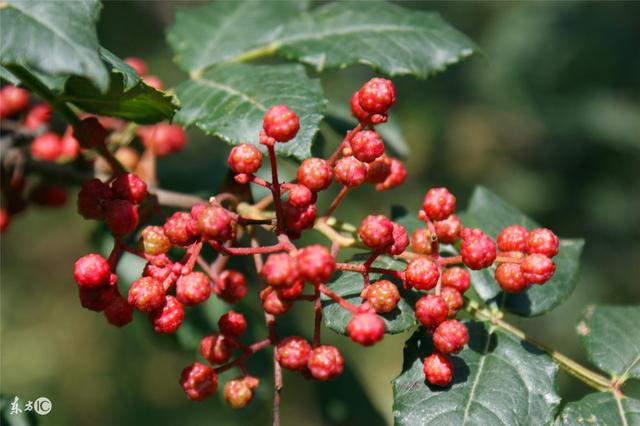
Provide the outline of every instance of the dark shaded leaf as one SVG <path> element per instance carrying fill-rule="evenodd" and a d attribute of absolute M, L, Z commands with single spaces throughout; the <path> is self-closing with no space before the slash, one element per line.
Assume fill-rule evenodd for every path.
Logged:
<path fill-rule="evenodd" d="M 622 425 L 628 426 L 640 424 L 640 401 L 631 398 L 625 397 L 616 398 L 612 393 L 606 392 L 590 394 L 578 401 L 567 404 L 557 418 L 555 424 L 557 426 L 580 426 L 584 425 L 597 426 Z"/>

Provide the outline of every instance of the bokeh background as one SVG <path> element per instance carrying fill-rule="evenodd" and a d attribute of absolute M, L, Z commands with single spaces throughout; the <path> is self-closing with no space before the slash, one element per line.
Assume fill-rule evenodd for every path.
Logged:
<path fill-rule="evenodd" d="M 407 161 L 409 180 L 392 195 L 363 188 L 353 192 L 351 202 L 340 207 L 340 216 L 356 223 L 365 213 L 386 212 L 390 204 L 400 202 L 416 212 L 427 187 L 447 184 L 464 206 L 476 184 L 483 184 L 564 237 L 584 237 L 586 241 L 580 284 L 566 303 L 543 317 L 514 321 L 534 337 L 585 363 L 574 329 L 579 314 L 588 303 L 640 303 L 640 54 L 640 3 L 623 3 L 409 2 L 406 7 L 434 10 L 477 42 L 483 52 L 425 81 L 397 77 L 398 102 L 393 111 L 413 152 Z M 39 419 L 42 425 L 241 424 L 249 421 L 265 425 L 269 420 L 271 382 L 260 358 L 252 370 L 265 379 L 257 398 L 248 410 L 233 412 L 216 398 L 199 404 L 187 401 L 177 383 L 180 370 L 195 359 L 194 351 L 181 349 L 174 339 L 151 335 L 143 318 L 122 330 L 107 326 L 103 317 L 80 308 L 71 274 L 73 261 L 101 242 L 94 225 L 77 217 L 72 201 L 64 210 L 28 210 L 1 238 L 1 393 L 27 400 L 47 395 L 53 402 L 53 413 Z M 348 404 L 337 396 L 342 383 L 317 385 L 285 372 L 282 416 L 284 425 L 375 424 L 370 415 L 378 412 L 382 424 L 392 422 L 391 380 L 400 372 L 405 335 L 391 336 L 370 350 L 358 347 L 326 330 L 325 337 L 346 352 L 349 373 L 360 385 L 347 391 L 362 396 L 358 404 Z M 141 56 L 169 87 L 188 77 L 173 64 L 163 30 L 172 21 L 175 8 L 197 6 L 192 2 L 130 2 L 106 2 L 98 30 L 102 44 L 120 56 Z M 220 185 L 228 147 L 219 141 L 190 130 L 188 150 L 160 163 L 161 186 L 212 195 Z M 374 73 L 363 66 L 322 74 L 322 84 L 329 98 L 345 105 L 353 91 Z M 558 390 L 566 401 L 580 399 L 589 389 L 561 371 Z M 309 330 L 310 312 L 302 308 L 289 316 L 291 323 Z M 638 385 L 631 383 L 626 391 L 638 395 Z M 326 138 L 329 149 L 337 143 L 335 135 Z M 208 309 L 220 312 L 224 307 L 214 302 Z M 362 3 L 362 7 L 375 7 L 375 3 Z"/>

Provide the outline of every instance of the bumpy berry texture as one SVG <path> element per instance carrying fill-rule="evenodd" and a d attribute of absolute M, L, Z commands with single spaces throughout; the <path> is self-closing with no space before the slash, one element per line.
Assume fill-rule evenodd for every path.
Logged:
<path fill-rule="evenodd" d="M 149 314 L 149 318 L 156 332 L 161 333 L 174 333 L 180 326 L 184 317 L 184 310 L 183 305 L 174 297 L 170 295 L 165 297 L 164 306 L 159 309 L 154 311 Z"/>
<path fill-rule="evenodd" d="M 441 188 L 433 188 L 428 191 L 427 192 L 424 198 L 422 206 L 423 210 L 429 219 L 433 221 L 440 221 L 446 219 L 455 212 L 456 204 L 456 198 L 445 188 L 439 187 Z"/>
<path fill-rule="evenodd" d="M 528 236 L 526 243 L 527 251 L 530 254 L 536 253 L 544 255 L 550 258 L 554 257 L 559 252 L 559 239 L 551 230 L 544 228 L 539 228 L 531 231 Z"/>
<path fill-rule="evenodd" d="M 312 228 L 315 222 L 317 214 L 317 209 L 315 204 L 310 204 L 305 207 L 296 207 L 287 202 L 283 204 L 284 210 L 285 222 L 288 234 L 291 238 L 295 239 L 299 238 L 302 230 Z"/>
<path fill-rule="evenodd" d="M 361 107 L 359 101 L 359 92 L 354 92 L 350 99 L 350 104 L 352 115 L 356 118 L 361 122 L 366 122 L 369 120 L 370 114 Z"/>
<path fill-rule="evenodd" d="M 391 81 L 381 78 L 373 78 L 362 86 L 358 93 L 358 102 L 362 109 L 372 114 L 385 114 L 396 101 L 396 96 L 395 89 Z"/>
<path fill-rule="evenodd" d="M 147 185 L 142 179 L 131 173 L 125 173 L 117 176 L 116 179 L 112 182 L 111 187 L 114 197 L 119 199 L 126 200 L 134 204 L 138 204 L 143 201 L 147 194 Z"/>
<path fill-rule="evenodd" d="M 221 334 L 225 336 L 238 337 L 244 334 L 247 328 L 247 322 L 242 314 L 234 311 L 230 311 L 225 314 L 221 316 L 218 322 L 218 326 Z"/>
<path fill-rule="evenodd" d="M 131 284 L 128 295 L 128 302 L 137 309 L 143 312 L 149 313 L 157 310 L 163 307 L 166 302 L 165 297 L 165 291 L 161 283 L 156 279 L 149 277 L 142 277 Z"/>
<path fill-rule="evenodd" d="M 292 305 L 292 301 L 285 297 L 278 291 L 272 287 L 268 287 L 263 290 L 260 294 L 260 298 L 262 302 L 262 307 L 264 311 L 268 313 L 276 316 L 281 315 L 285 313 L 290 309 Z"/>
<path fill-rule="evenodd" d="M 411 244 L 413 251 L 419 254 L 431 254 L 433 251 L 433 247 L 432 234 L 428 229 L 424 228 L 417 228 L 412 234 L 411 240 Z"/>
<path fill-rule="evenodd" d="M 201 272 L 192 272 L 182 276 L 176 281 L 176 296 L 179 302 L 186 306 L 191 306 L 199 304 L 205 301 L 209 298 L 211 291 L 211 285 L 208 276 Z"/>
<path fill-rule="evenodd" d="M 367 169 L 365 164 L 361 161 L 351 156 L 345 157 L 337 161 L 333 171 L 335 176 L 336 182 L 347 187 L 351 188 L 359 186 L 365 182 Z"/>
<path fill-rule="evenodd" d="M 393 244 L 393 233 L 394 229 L 393 224 L 389 219 L 381 215 L 370 215 L 363 220 L 358 230 L 358 234 L 365 245 L 370 248 L 376 250 L 381 250 Z"/>
<path fill-rule="evenodd" d="M 462 227 L 461 221 L 457 215 L 453 214 L 447 218 L 443 220 L 433 222 L 438 240 L 442 243 L 447 244 L 451 244 L 455 242 L 458 238 L 460 234 Z"/>
<path fill-rule="evenodd" d="M 236 173 L 250 174 L 254 174 L 262 165 L 263 158 L 262 154 L 256 146 L 248 144 L 241 144 L 233 148 L 230 153 L 227 161 L 232 171 Z"/>
<path fill-rule="evenodd" d="M 232 349 L 227 340 L 223 335 L 213 334 L 202 338 L 200 345 L 200 354 L 209 362 L 213 365 L 225 364 L 230 358 Z"/>
<path fill-rule="evenodd" d="M 297 253 L 297 266 L 301 278 L 311 283 L 323 283 L 328 281 L 331 277 L 335 269 L 336 263 L 335 259 L 326 247 L 319 245 L 312 245 L 304 248 Z"/>
<path fill-rule="evenodd" d="M 350 146 L 355 157 L 362 162 L 366 163 L 370 163 L 372 162 L 384 154 L 384 144 L 377 132 L 369 130 L 365 130 L 357 133 L 350 141 Z"/>
<path fill-rule="evenodd" d="M 317 198 L 314 194 L 310 189 L 303 185 L 292 184 L 289 191 L 288 196 L 288 201 L 292 206 L 302 208 L 306 207 L 315 202 L 316 198 Z"/>
<path fill-rule="evenodd" d="M 99 288 L 109 283 L 111 272 L 109 264 L 103 257 L 98 254 L 89 254 L 77 260 L 74 266 L 74 279 L 80 288 Z"/>
<path fill-rule="evenodd" d="M 459 291 L 452 287 L 443 287 L 441 291 L 441 296 L 445 301 L 448 307 L 448 314 L 450 318 L 454 317 L 458 311 L 462 306 L 464 301 L 462 296 Z"/>
<path fill-rule="evenodd" d="M 285 105 L 277 105 L 270 108 L 264 115 L 263 126 L 265 132 L 269 137 L 274 139 L 279 142 L 287 142 L 295 137 L 300 127 L 298 116 Z"/>
<path fill-rule="evenodd" d="M 437 327 L 433 335 L 433 343 L 436 349 L 443 354 L 456 353 L 460 351 L 469 340 L 469 335 L 467 329 L 463 324 L 456 320 L 452 319 L 443 322 Z"/>
<path fill-rule="evenodd" d="M 327 345 L 323 345 L 315 348 L 310 352 L 307 364 L 307 366 L 312 377 L 317 380 L 323 381 L 330 380 L 342 374 L 344 361 L 342 355 L 336 347 Z"/>
<path fill-rule="evenodd" d="M 391 255 L 400 255 L 405 251 L 409 244 L 409 239 L 406 231 L 404 227 L 398 224 L 393 223 L 393 243 L 387 247 L 386 252 Z"/>
<path fill-rule="evenodd" d="M 226 402 L 231 408 L 238 409 L 243 408 L 249 404 L 253 398 L 254 393 L 253 388 L 257 386 L 258 383 L 256 378 L 250 377 L 240 377 L 229 381 L 224 385 L 223 395 Z"/>
<path fill-rule="evenodd" d="M 333 177 L 332 173 L 332 169 L 330 165 L 326 160 L 318 158 L 308 158 L 302 162 L 297 171 L 297 178 L 300 183 L 314 192 L 318 192 L 327 188 L 331 183 Z"/>
<path fill-rule="evenodd" d="M 495 260 L 497 255 L 495 243 L 487 236 L 481 232 L 471 232 L 466 236 L 464 236 L 461 244 L 460 253 L 462 257 L 462 260 L 467 267 L 473 270 L 479 270 L 489 267 Z"/>
<path fill-rule="evenodd" d="M 518 293 L 528 288 L 529 284 L 525 278 L 520 265 L 516 263 L 502 263 L 497 266 L 495 273 L 495 278 L 497 282 L 504 291 L 512 293 Z"/>
<path fill-rule="evenodd" d="M 407 266 L 405 270 L 405 280 L 408 287 L 412 287 L 421 290 L 430 290 L 436 286 L 440 275 L 438 265 L 430 259 L 424 257 L 420 257 L 411 261 Z"/>
<path fill-rule="evenodd" d="M 292 286 L 287 287 L 283 287 L 277 288 L 277 293 L 278 291 L 279 296 L 285 299 L 295 299 L 299 297 L 302 293 L 304 289 L 304 282 L 302 279 L 298 279 Z"/>
<path fill-rule="evenodd" d="M 421 298 L 416 303 L 415 310 L 416 318 L 423 326 L 429 330 L 433 330 L 447 319 L 449 310 L 448 306 L 442 296 L 434 294 L 429 294 Z"/>
<path fill-rule="evenodd" d="M 159 226 L 148 226 L 143 229 L 141 236 L 142 247 L 145 253 L 151 255 L 158 255 L 166 253 L 171 248 L 171 242 L 165 234 L 163 228 Z"/>
<path fill-rule="evenodd" d="M 392 159 L 386 156 L 387 155 L 383 155 L 374 161 L 367 164 L 367 173 L 366 178 L 367 182 L 374 184 L 382 184 L 387 179 L 388 179 L 391 173 L 391 169 Z"/>
<path fill-rule="evenodd" d="M 453 363 L 446 355 L 436 352 L 424 359 L 423 370 L 426 379 L 430 384 L 441 387 L 445 387 L 451 382 L 453 375 Z"/>
<path fill-rule="evenodd" d="M 497 237 L 497 243 L 499 250 L 504 252 L 517 251 L 524 252 L 527 247 L 527 240 L 529 233 L 526 228 L 518 225 L 511 225 L 502 230 Z"/>
<path fill-rule="evenodd" d="M 286 253 L 280 253 L 276 254 L 273 254 L 268 257 L 261 271 L 261 275 L 267 284 L 273 286 L 280 286 L 287 287 L 293 285 L 298 278 L 298 265 L 295 258 Z"/>
<path fill-rule="evenodd" d="M 527 282 L 537 284 L 543 284 L 551 278 L 555 272 L 555 265 L 550 258 L 542 254 L 534 253 L 525 257 L 520 265 L 524 277 Z"/>
<path fill-rule="evenodd" d="M 139 222 L 138 207 L 126 200 L 115 199 L 107 202 L 106 205 L 105 217 L 107 225 L 113 234 L 118 235 L 125 235 L 135 230 Z"/>
<path fill-rule="evenodd" d="M 442 274 L 442 285 L 445 287 L 451 287 L 457 290 L 461 293 L 466 292 L 470 287 L 470 276 L 469 272 L 465 269 L 461 267 L 452 267 L 444 270 Z"/>
<path fill-rule="evenodd" d="M 374 313 L 360 313 L 353 315 L 347 326 L 347 333 L 351 339 L 351 340 L 364 346 L 371 346 L 380 341 L 384 335 L 384 323 L 382 319 Z"/>
<path fill-rule="evenodd" d="M 214 291 L 217 296 L 228 303 L 236 303 L 246 296 L 248 290 L 246 280 L 243 274 L 239 272 L 231 270 L 224 270 L 215 282 Z"/>
<path fill-rule="evenodd" d="M 391 282 L 391 281 L 383 279 L 373 283 L 364 290 L 362 296 L 377 313 L 387 313 L 393 311 L 397 306 L 400 299 L 400 294 L 396 285 Z"/>
<path fill-rule="evenodd" d="M 311 350 L 311 345 L 304 338 L 297 336 L 290 336 L 279 342 L 276 348 L 276 358 L 280 365 L 284 368 L 296 371 L 303 371 L 307 366 L 307 364 Z"/>
<path fill-rule="evenodd" d="M 403 162 L 395 158 L 389 158 L 389 173 L 385 179 L 380 183 L 376 184 L 376 191 L 382 191 L 386 190 L 391 189 L 400 185 L 404 182 L 407 176 L 407 172 Z"/>
<path fill-rule="evenodd" d="M 205 238 L 223 242 L 231 238 L 233 231 L 233 219 L 227 210 L 219 206 L 207 206 L 201 210 L 197 216 L 197 229 Z"/>
<path fill-rule="evenodd" d="M 217 375 L 213 369 L 203 364 L 197 362 L 182 371 L 180 383 L 185 393 L 190 400 L 198 401 L 202 400 L 211 395 L 215 392 L 217 385 Z"/>
<path fill-rule="evenodd" d="M 186 246 L 194 242 L 199 237 L 195 222 L 190 214 L 183 212 L 176 212 L 166 221 L 163 227 L 165 235 L 168 237 L 172 245 L 182 246 Z"/>

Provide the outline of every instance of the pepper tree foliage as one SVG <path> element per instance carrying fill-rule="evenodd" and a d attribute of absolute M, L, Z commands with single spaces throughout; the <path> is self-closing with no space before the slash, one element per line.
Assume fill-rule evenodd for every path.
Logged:
<path fill-rule="evenodd" d="M 340 2 L 312 6 L 309 2 L 223 2 L 177 11 L 173 24 L 167 30 L 167 39 L 178 65 L 191 76 L 168 92 L 147 85 L 134 69 L 99 44 L 95 27 L 100 15 L 101 3 L 94 0 L 67 2 L 7 1 L 0 6 L 2 33 L 0 41 L 1 78 L 26 87 L 47 102 L 72 125 L 78 125 L 77 111 L 118 118 L 142 125 L 167 120 L 195 127 L 232 145 L 257 144 L 265 113 L 272 105 L 285 104 L 299 116 L 299 130 L 293 140 L 275 146 L 276 154 L 300 161 L 310 157 L 313 143 L 319 139 L 319 126 L 323 121 L 342 132 L 357 121 L 327 105 L 319 79 L 310 77 L 311 69 L 321 76 L 323 71 L 362 63 L 387 76 L 409 75 L 424 79 L 475 53 L 476 45 L 434 13 L 417 12 L 387 3 L 368 4 Z M 583 239 L 560 239 L 554 277 L 548 283 L 517 293 L 506 293 L 494 280 L 495 267 L 471 272 L 472 291 L 465 296 L 463 312 L 469 335 L 468 344 L 453 358 L 453 383 L 443 388 L 426 383 L 422 361 L 434 351 L 430 334 L 416 322 L 414 307 L 419 293 L 401 288 L 401 299 L 394 311 L 383 315 L 385 333 L 415 332 L 405 344 L 402 371 L 393 382 L 395 423 L 405 425 L 438 423 L 445 424 L 631 424 L 640 423 L 640 402 L 623 394 L 625 381 L 640 378 L 640 313 L 637 306 L 588 306 L 576 329 L 591 362 L 601 373 L 595 372 L 528 338 L 525 334 L 504 320 L 507 314 L 529 317 L 542 315 L 562 303 L 576 287 Z M 482 228 L 492 240 L 507 226 L 517 224 L 531 230 L 539 225 L 486 188 L 478 187 L 461 217 L 466 227 Z M 335 302 L 342 299 L 355 305 L 361 304 L 362 274 L 342 270 L 325 284 L 339 299 L 322 295 L 322 318 L 326 327 L 343 335 L 352 314 Z M 322 384 L 330 390 L 322 394 L 324 408 L 337 398 L 347 402 L 349 419 L 368 417 L 370 422 L 380 422 L 359 386 L 347 366 L 342 385 Z M 594 388 L 595 392 L 562 406 L 556 387 L 556 375 L 561 367 Z M 191 348 L 216 325 L 211 313 L 187 315 L 177 336 L 184 345 Z M 409 234 L 425 224 L 399 207 L 391 218 L 406 229 Z M 373 266 L 383 269 L 403 271 L 408 260 L 385 255 L 378 258 Z M 382 125 L 378 131 L 400 154 L 407 149 L 402 140 Z M 343 239 L 357 241 L 353 226 L 342 224 L 334 226 Z M 442 252 L 456 257 L 460 244 L 441 246 Z M 299 335 L 295 325 L 281 320 L 279 326 Z M 266 64 L 256 62 L 262 58 L 274 58 Z M 369 278 L 373 281 L 380 277 L 372 273 Z"/>

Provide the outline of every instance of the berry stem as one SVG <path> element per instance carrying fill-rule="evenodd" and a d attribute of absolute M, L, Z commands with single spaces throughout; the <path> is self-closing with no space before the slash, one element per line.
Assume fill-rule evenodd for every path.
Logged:
<path fill-rule="evenodd" d="M 273 403 L 272 426 L 280 426 L 280 413 L 281 391 L 283 387 L 282 370 L 280 365 L 277 359 L 275 349 L 273 354 L 274 374 L 274 392 Z"/>
<path fill-rule="evenodd" d="M 315 312 L 314 322 L 313 347 L 317 347 L 320 343 L 321 332 L 322 310 L 321 306 L 320 291 L 319 286 L 315 286 L 314 303 L 314 314 Z"/>
<path fill-rule="evenodd" d="M 337 303 L 344 309 L 354 314 L 358 313 L 357 307 L 346 300 L 337 294 L 332 290 L 323 284 L 319 284 L 318 289 L 324 294 L 333 300 Z"/>
<path fill-rule="evenodd" d="M 247 359 L 260 350 L 273 344 L 270 338 L 266 338 L 249 346 L 244 349 L 244 353 L 239 357 L 233 361 L 230 362 L 214 369 L 218 374 L 233 368 L 244 365 Z"/>
<path fill-rule="evenodd" d="M 284 214 L 282 206 L 280 184 L 278 179 L 277 162 L 276 160 L 275 147 L 272 145 L 267 146 L 271 168 L 272 178 L 271 188 L 276 211 L 276 233 L 281 235 L 284 231 Z"/>
<path fill-rule="evenodd" d="M 385 268 L 371 267 L 367 267 L 363 264 L 337 263 L 336 264 L 336 269 L 339 270 L 357 272 L 361 274 L 372 273 L 378 273 L 388 275 L 399 279 L 403 279 L 403 272 Z"/>
<path fill-rule="evenodd" d="M 342 151 L 357 133 L 361 131 L 365 128 L 365 123 L 358 123 L 358 125 L 348 132 L 345 138 L 338 147 L 327 160 L 330 165 L 334 166 L 336 162 L 339 158 Z"/>

